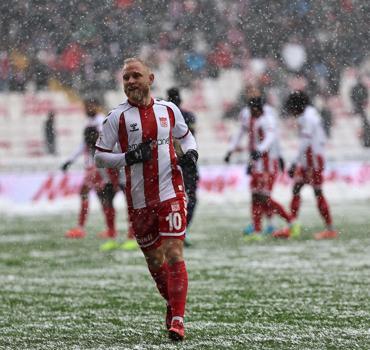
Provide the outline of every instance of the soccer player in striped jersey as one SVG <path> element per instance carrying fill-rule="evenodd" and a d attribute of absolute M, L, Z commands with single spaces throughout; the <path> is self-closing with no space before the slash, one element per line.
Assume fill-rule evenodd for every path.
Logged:
<path fill-rule="evenodd" d="M 277 176 L 279 164 L 280 150 L 277 140 L 277 123 L 275 114 L 272 108 L 264 104 L 263 98 L 260 90 L 252 87 L 248 93 L 248 106 L 243 109 L 241 113 L 241 128 L 239 133 L 233 141 L 224 160 L 228 162 L 233 152 L 238 149 L 243 135 L 248 134 L 248 147 L 250 155 L 250 160 L 248 166 L 248 173 L 251 177 L 250 187 L 252 192 L 251 209 L 251 213 L 253 224 L 253 231 L 244 231 L 246 241 L 251 240 L 258 240 L 262 239 L 262 214 L 270 216 L 274 213 L 282 217 L 290 226 L 284 230 L 290 231 L 294 226 L 292 222 L 291 217 L 280 204 L 271 197 L 271 193 Z"/>
<path fill-rule="evenodd" d="M 130 217 L 136 239 L 146 259 L 148 267 L 160 293 L 167 302 L 166 324 L 171 340 L 183 340 L 185 334 L 184 325 L 184 316 L 188 283 L 188 277 L 183 254 L 183 243 L 186 227 L 186 200 L 182 175 L 174 147 L 173 138 L 179 140 L 184 155 L 182 161 L 195 164 L 198 158 L 197 145 L 178 107 L 173 103 L 152 98 L 150 90 L 154 80 L 154 75 L 147 64 L 139 58 L 129 58 L 124 61 L 122 74 L 124 90 L 128 99 L 108 114 L 96 145 L 95 161 L 98 167 L 125 168 L 126 182 L 126 194 Z M 111 153 L 115 143 L 119 144 L 121 153 Z"/>
<path fill-rule="evenodd" d="M 303 186 L 307 184 L 313 187 L 318 209 L 324 221 L 326 226 L 325 230 L 314 235 L 314 239 L 330 239 L 337 238 L 338 233 L 333 227 L 332 218 L 329 205 L 323 193 L 322 187 L 324 180 L 323 174 L 325 165 L 324 148 L 326 142 L 326 138 L 324 130 L 322 126 L 321 118 L 315 107 L 310 104 L 309 98 L 305 92 L 301 91 L 296 91 L 290 94 L 285 104 L 286 111 L 297 118 L 298 124 L 300 144 L 297 156 L 288 172 L 289 176 L 293 178 L 294 182 L 293 187 L 293 195 L 290 206 L 292 215 L 295 219 L 298 215 L 301 202 L 300 192 Z"/>
<path fill-rule="evenodd" d="M 77 226 L 69 230 L 65 234 L 65 238 L 82 238 L 86 236 L 85 226 L 87 219 L 89 208 L 89 193 L 92 189 L 96 191 L 98 197 L 101 203 L 107 227 L 106 230 L 97 235 L 101 238 L 115 238 L 117 234 L 115 226 L 115 210 L 113 204 L 113 199 L 115 194 L 118 189 L 119 182 L 118 173 L 115 169 L 97 169 L 94 162 L 95 144 L 105 118 L 103 114 L 99 112 L 99 101 L 95 98 L 89 98 L 84 101 L 85 112 L 88 119 L 84 130 L 83 141 L 73 155 L 62 165 L 61 169 L 65 171 L 82 155 L 84 155 L 84 167 L 85 172 L 83 182 L 80 191 L 81 204 Z"/>

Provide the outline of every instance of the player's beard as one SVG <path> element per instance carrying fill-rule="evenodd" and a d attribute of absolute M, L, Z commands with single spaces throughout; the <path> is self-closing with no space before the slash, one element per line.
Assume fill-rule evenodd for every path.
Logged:
<path fill-rule="evenodd" d="M 130 90 L 131 89 L 127 88 L 124 89 L 125 93 L 129 99 L 131 101 L 135 103 L 136 104 L 142 104 L 146 101 L 145 100 L 149 93 L 149 87 L 146 86 L 141 88 L 140 87 Z"/>

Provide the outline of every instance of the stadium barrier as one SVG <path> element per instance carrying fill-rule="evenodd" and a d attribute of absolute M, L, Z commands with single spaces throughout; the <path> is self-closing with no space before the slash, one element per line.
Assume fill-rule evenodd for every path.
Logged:
<path fill-rule="evenodd" d="M 78 200 L 80 187 L 83 177 L 83 171 L 70 171 L 65 173 L 59 172 L 15 173 L 0 173 L 0 212 L 13 213 L 34 207 L 41 207 L 46 206 L 50 209 L 65 209 L 64 203 L 67 207 L 70 200 L 74 201 Z M 248 177 L 245 173 L 245 166 L 241 165 L 226 166 L 222 165 L 200 166 L 199 194 L 201 199 L 207 197 L 219 201 L 223 198 L 239 196 L 244 200 L 249 200 L 249 194 Z M 344 163 L 329 163 L 325 173 L 326 182 L 325 186 L 329 191 L 328 196 L 335 199 L 348 198 L 348 197 L 370 199 L 370 163 L 364 162 L 346 162 Z M 276 190 L 279 197 L 290 198 L 290 192 L 291 180 L 286 173 L 278 175 Z"/>

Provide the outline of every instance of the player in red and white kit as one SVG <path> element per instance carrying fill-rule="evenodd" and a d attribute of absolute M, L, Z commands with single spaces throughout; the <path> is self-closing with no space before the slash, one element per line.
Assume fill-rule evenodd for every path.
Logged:
<path fill-rule="evenodd" d="M 325 164 L 324 151 L 326 140 L 325 132 L 322 126 L 321 118 L 317 110 L 311 105 L 307 94 L 301 91 L 295 91 L 289 95 L 285 105 L 286 111 L 298 119 L 299 136 L 300 142 L 298 154 L 288 172 L 289 176 L 294 179 L 293 191 L 293 195 L 290 206 L 292 215 L 295 219 L 298 215 L 301 201 L 300 192 L 302 188 L 306 183 L 313 187 L 319 211 L 326 225 L 326 230 L 315 234 L 315 239 L 330 239 L 337 238 L 338 234 L 336 230 L 334 230 L 329 206 L 322 190 L 322 186 L 324 181 L 323 173 Z"/>
<path fill-rule="evenodd" d="M 102 238 L 113 238 L 117 236 L 115 225 L 115 210 L 113 206 L 113 199 L 116 192 L 119 188 L 119 177 L 117 169 L 98 169 L 95 165 L 94 159 L 95 147 L 95 143 L 102 128 L 102 124 L 105 118 L 104 114 L 99 112 L 99 102 L 93 98 L 84 100 L 85 111 L 88 119 L 84 129 L 84 139 L 76 151 L 62 166 L 62 170 L 66 171 L 70 166 L 74 162 L 82 155 L 84 155 L 84 166 L 85 172 L 83 181 L 80 192 L 81 203 L 78 222 L 78 226 L 67 231 L 64 235 L 68 238 L 82 238 L 86 236 L 85 225 L 87 219 L 89 207 L 89 192 L 94 188 L 101 203 L 107 227 L 107 229 L 98 235 Z"/>
<path fill-rule="evenodd" d="M 111 112 L 104 122 L 101 135 L 96 145 L 97 151 L 95 157 L 97 166 L 125 168 L 126 182 L 126 195 L 135 236 L 137 241 L 145 256 L 149 270 L 161 294 L 167 303 L 166 325 L 169 331 L 169 337 L 174 340 L 182 340 L 184 336 L 184 318 L 188 281 L 187 272 L 183 256 L 183 243 L 186 227 L 186 209 L 184 185 L 173 143 L 173 137 L 179 140 L 184 156 L 183 161 L 195 164 L 198 158 L 196 141 L 188 128 L 180 111 L 176 105 L 170 102 L 153 99 L 150 94 L 150 88 L 154 80 L 154 76 L 148 65 L 138 58 L 125 59 L 122 73 L 124 89 L 128 99 Z M 115 154 L 111 151 L 117 142 L 122 153 Z"/>
<path fill-rule="evenodd" d="M 274 111 L 271 107 L 264 105 L 263 99 L 261 93 L 258 89 L 252 89 L 249 94 L 248 106 L 243 109 L 241 113 L 241 119 L 242 125 L 239 133 L 232 143 L 224 161 L 228 162 L 232 153 L 238 149 L 243 135 L 248 133 L 248 147 L 250 155 L 250 159 L 247 172 L 251 175 L 250 189 L 252 193 L 251 210 L 254 232 L 244 231 L 246 240 L 256 239 L 257 240 L 261 239 L 262 223 L 261 224 L 263 214 L 270 216 L 274 213 L 280 215 L 291 227 L 292 225 L 290 216 L 279 203 L 272 199 L 271 194 L 277 175 L 279 166 L 280 151 L 277 138 L 277 123 Z"/>

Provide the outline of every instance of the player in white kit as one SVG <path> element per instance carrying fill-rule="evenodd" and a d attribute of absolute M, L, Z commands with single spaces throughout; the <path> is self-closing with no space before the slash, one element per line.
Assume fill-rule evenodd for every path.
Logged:
<path fill-rule="evenodd" d="M 307 94 L 301 91 L 295 91 L 289 95 L 285 105 L 287 112 L 297 118 L 300 142 L 297 156 L 288 172 L 289 176 L 293 178 L 294 182 L 293 187 L 293 196 L 291 202 L 291 213 L 294 219 L 298 216 L 301 201 L 300 194 L 301 189 L 306 183 L 313 187 L 318 209 L 326 225 L 326 229 L 314 235 L 314 239 L 330 239 L 337 238 L 338 233 L 333 227 L 332 218 L 328 203 L 323 193 L 322 188 L 324 181 L 324 168 L 325 164 L 324 151 L 326 140 L 326 136 L 322 124 L 321 117 L 315 107 L 311 105 Z"/>
<path fill-rule="evenodd" d="M 99 101 L 94 98 L 89 98 L 84 101 L 85 110 L 88 120 L 84 129 L 83 141 L 75 152 L 61 167 L 64 172 L 83 154 L 84 156 L 84 177 L 80 191 L 81 203 L 78 221 L 78 225 L 65 233 L 65 237 L 70 238 L 82 238 L 86 236 L 85 225 L 88 216 L 89 204 L 89 192 L 94 189 L 101 203 L 107 227 L 107 229 L 98 235 L 102 238 L 113 238 L 117 236 L 115 225 L 115 210 L 113 206 L 113 199 L 115 194 L 119 189 L 119 178 L 117 169 L 98 169 L 95 165 L 94 159 L 95 147 L 95 143 L 101 130 L 105 116 L 99 112 Z"/>

